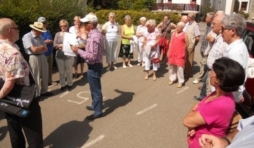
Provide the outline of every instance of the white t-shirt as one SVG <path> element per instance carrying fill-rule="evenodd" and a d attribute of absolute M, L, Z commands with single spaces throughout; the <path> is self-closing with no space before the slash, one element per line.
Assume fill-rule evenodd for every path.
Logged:
<path fill-rule="evenodd" d="M 140 42 L 144 42 L 144 34 L 147 32 L 147 27 L 145 26 L 140 25 L 137 27 L 137 31 L 135 32 L 140 33 L 143 35 L 143 36 L 139 37 L 138 40 Z"/>
<path fill-rule="evenodd" d="M 106 40 L 108 41 L 112 41 L 110 42 L 115 41 L 119 40 L 118 39 L 118 35 L 117 34 L 119 29 L 118 28 L 118 24 L 119 23 L 115 22 L 113 24 L 109 21 L 107 22 L 103 25 L 102 30 L 105 30 L 106 34 Z"/>

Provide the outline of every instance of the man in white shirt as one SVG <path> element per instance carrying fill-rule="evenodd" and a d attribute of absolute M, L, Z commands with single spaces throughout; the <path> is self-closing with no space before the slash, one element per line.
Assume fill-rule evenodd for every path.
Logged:
<path fill-rule="evenodd" d="M 247 77 L 247 66 L 249 54 L 246 46 L 241 37 L 241 36 L 244 31 L 246 27 L 246 22 L 244 18 L 239 14 L 234 14 L 227 16 L 223 19 L 222 24 L 222 35 L 223 39 L 228 45 L 228 46 L 224 55 L 225 56 L 234 60 L 241 64 L 245 70 L 246 74 L 246 79 Z M 234 92 L 235 100 L 237 102 L 243 100 L 242 94 L 245 89 L 243 84 L 242 86 L 241 84 L 238 91 Z"/>

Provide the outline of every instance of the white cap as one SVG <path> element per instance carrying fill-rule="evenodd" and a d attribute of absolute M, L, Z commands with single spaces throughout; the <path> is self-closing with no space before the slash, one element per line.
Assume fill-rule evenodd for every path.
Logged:
<path fill-rule="evenodd" d="M 80 19 L 80 21 L 85 23 L 86 22 L 98 22 L 98 20 L 96 16 L 97 15 L 91 14 L 87 14 L 84 18 Z"/>
<path fill-rule="evenodd" d="M 37 21 L 42 23 L 45 22 L 46 22 L 46 21 L 45 17 L 39 17 Z"/>

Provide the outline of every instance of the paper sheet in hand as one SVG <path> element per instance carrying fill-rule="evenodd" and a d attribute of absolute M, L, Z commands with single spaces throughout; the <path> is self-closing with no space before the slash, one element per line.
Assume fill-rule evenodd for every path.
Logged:
<path fill-rule="evenodd" d="M 71 48 L 71 45 L 76 45 L 77 43 L 76 36 L 74 34 L 68 33 L 67 32 L 64 34 L 63 47 L 63 51 L 65 55 L 70 56 L 76 56 L 76 53 L 73 52 Z"/>

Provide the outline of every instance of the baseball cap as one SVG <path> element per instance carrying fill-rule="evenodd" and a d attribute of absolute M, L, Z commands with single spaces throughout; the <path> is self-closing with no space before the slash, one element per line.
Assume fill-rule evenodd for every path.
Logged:
<path fill-rule="evenodd" d="M 39 17 L 37 21 L 42 23 L 45 22 L 46 22 L 46 21 L 45 17 Z"/>
<path fill-rule="evenodd" d="M 84 18 L 80 19 L 80 21 L 85 23 L 86 22 L 98 22 L 98 20 L 96 16 L 97 15 L 91 14 L 87 14 Z"/>

